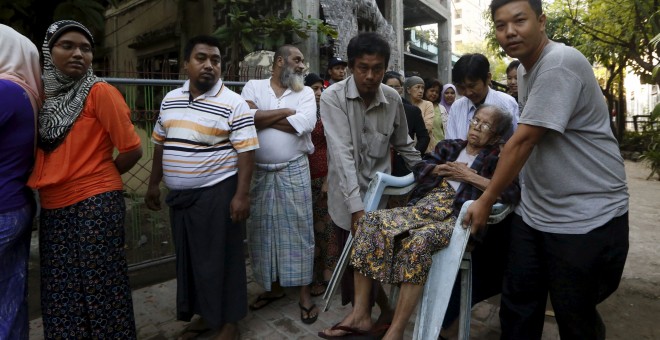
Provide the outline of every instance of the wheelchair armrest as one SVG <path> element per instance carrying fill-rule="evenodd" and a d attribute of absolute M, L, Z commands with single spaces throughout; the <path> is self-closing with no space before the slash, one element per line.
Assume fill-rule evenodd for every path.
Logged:
<path fill-rule="evenodd" d="M 371 180 L 364 198 L 365 211 L 371 211 L 376 210 L 383 194 L 392 195 L 398 195 L 408 193 L 414 186 L 414 175 L 411 173 L 405 176 L 399 177 L 394 176 L 380 172 L 377 172 L 375 177 Z"/>
<path fill-rule="evenodd" d="M 514 210 L 514 206 L 510 204 L 496 203 L 493 205 L 487 224 L 496 224 L 500 222 L 509 214 Z"/>
<path fill-rule="evenodd" d="M 413 173 L 409 173 L 408 175 L 399 177 L 384 173 L 378 172 L 376 176 L 378 180 L 382 181 L 386 186 L 391 187 L 405 187 L 411 184 L 414 184 L 414 177 Z"/>
<path fill-rule="evenodd" d="M 492 208 L 488 219 L 487 224 L 496 224 L 500 222 L 509 214 L 515 209 L 511 204 L 495 203 Z M 460 214 L 459 215 L 459 220 L 462 220 L 464 215 L 468 208 L 475 200 L 468 200 L 462 205 Z"/>

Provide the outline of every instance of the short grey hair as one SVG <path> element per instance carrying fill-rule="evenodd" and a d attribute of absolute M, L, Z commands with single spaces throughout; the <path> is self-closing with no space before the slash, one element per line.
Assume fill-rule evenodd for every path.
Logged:
<path fill-rule="evenodd" d="M 498 106 L 494 105 L 486 104 L 481 104 L 475 112 L 475 116 L 480 111 L 486 109 L 491 109 L 495 115 L 496 122 L 494 128 L 495 134 L 500 136 L 502 142 L 506 142 L 513 134 L 512 124 L 513 118 L 512 114 L 507 110 Z"/>

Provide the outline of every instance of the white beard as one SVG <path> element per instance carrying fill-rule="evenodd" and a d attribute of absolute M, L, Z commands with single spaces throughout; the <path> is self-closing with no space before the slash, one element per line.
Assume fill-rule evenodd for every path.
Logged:
<path fill-rule="evenodd" d="M 296 73 L 292 68 L 286 67 L 280 76 L 280 80 L 282 84 L 286 86 L 295 92 L 301 92 L 304 88 L 304 76 L 300 73 Z"/>

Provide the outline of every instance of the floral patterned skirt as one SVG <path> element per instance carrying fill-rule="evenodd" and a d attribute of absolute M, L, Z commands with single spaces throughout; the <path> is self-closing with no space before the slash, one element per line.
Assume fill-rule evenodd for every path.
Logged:
<path fill-rule="evenodd" d="M 368 213 L 359 221 L 351 256 L 351 264 L 362 274 L 373 279 L 386 283 L 397 284 L 402 282 L 421 285 L 425 283 L 432 263 L 432 257 L 434 253 L 448 245 L 456 220 L 452 214 L 455 191 L 444 179 L 439 186 L 435 188 L 413 206 L 379 210 Z"/>
<path fill-rule="evenodd" d="M 39 240 L 41 265 L 41 297 L 44 334 L 45 339 L 137 339 L 124 243 L 125 202 L 121 191 L 111 191 L 96 195 L 69 206 L 57 209 L 42 209 Z"/>

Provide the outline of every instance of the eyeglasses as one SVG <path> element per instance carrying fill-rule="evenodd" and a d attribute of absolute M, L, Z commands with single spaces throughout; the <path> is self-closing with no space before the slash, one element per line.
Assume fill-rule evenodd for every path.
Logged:
<path fill-rule="evenodd" d="M 479 120 L 475 118 L 474 118 L 469 121 L 469 122 L 472 127 L 475 128 L 479 127 L 481 130 L 485 132 L 490 130 L 492 126 L 488 123 L 482 122 Z"/>
<path fill-rule="evenodd" d="M 394 89 L 399 90 L 403 89 L 403 87 L 401 86 L 391 85 L 387 85 L 390 87 Z"/>
<path fill-rule="evenodd" d="M 86 44 L 79 45 L 67 42 L 61 42 L 63 43 L 58 43 L 53 46 L 55 46 L 60 48 L 68 52 L 72 52 L 78 49 L 82 52 L 80 53 L 88 54 L 93 52 L 93 48 L 90 45 Z"/>

